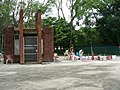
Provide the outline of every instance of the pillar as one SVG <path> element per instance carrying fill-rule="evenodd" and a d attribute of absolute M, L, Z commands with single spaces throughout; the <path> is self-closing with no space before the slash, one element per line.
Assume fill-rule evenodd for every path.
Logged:
<path fill-rule="evenodd" d="M 12 27 L 6 27 L 3 31 L 3 53 L 4 57 L 3 55 L 4 59 L 4 63 L 6 63 L 6 55 L 11 55 L 11 57 L 13 60 L 14 62 L 14 28 Z"/>
<path fill-rule="evenodd" d="M 42 55 L 41 42 L 42 36 L 42 32 L 41 27 L 42 29 L 41 24 L 41 12 L 42 11 L 38 10 L 35 16 L 36 19 L 35 24 L 37 31 L 38 39 L 38 43 L 37 41 L 38 45 L 38 61 L 37 59 L 38 63 L 42 63 Z"/>
<path fill-rule="evenodd" d="M 44 28 L 43 33 L 43 49 L 44 47 L 43 52 L 43 61 L 53 61 L 54 59 L 54 30 L 51 28 Z"/>
<path fill-rule="evenodd" d="M 23 64 L 24 62 L 24 53 L 23 55 L 24 51 L 23 38 L 23 9 L 21 9 L 20 12 L 20 63 Z"/>

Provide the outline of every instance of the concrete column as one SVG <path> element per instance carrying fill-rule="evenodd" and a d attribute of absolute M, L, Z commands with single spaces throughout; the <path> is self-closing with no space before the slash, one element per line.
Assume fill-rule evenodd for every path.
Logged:
<path fill-rule="evenodd" d="M 42 11 L 38 10 L 35 17 L 36 17 L 36 19 L 35 24 L 37 25 L 35 25 L 37 30 L 38 40 L 38 63 L 42 63 L 42 53 L 41 50 L 42 52 L 41 48 L 41 44 L 42 32 L 41 27 L 42 29 L 41 24 L 41 12 Z"/>
<path fill-rule="evenodd" d="M 24 49 L 23 40 L 24 42 L 23 37 L 23 9 L 21 9 L 20 12 L 20 63 L 23 64 L 24 62 L 24 55 L 23 52 L 24 54 Z"/>

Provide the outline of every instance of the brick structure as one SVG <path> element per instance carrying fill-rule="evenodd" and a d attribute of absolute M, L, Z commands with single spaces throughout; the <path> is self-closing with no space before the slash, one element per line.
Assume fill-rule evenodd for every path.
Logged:
<path fill-rule="evenodd" d="M 24 57 L 23 53 L 24 49 L 23 46 L 24 48 L 23 43 L 23 9 L 21 9 L 20 12 L 20 31 L 19 29 L 20 35 L 20 63 L 23 64 L 24 62 Z"/>
<path fill-rule="evenodd" d="M 3 48 L 4 52 L 3 50 L 4 58 L 4 64 L 6 61 L 6 57 L 4 56 L 9 55 L 11 55 L 13 60 L 15 61 L 13 62 L 19 62 L 17 63 L 23 64 L 27 61 L 24 60 L 28 57 L 24 55 L 28 53 L 27 52 L 31 51 L 32 50 L 28 50 L 28 48 L 34 48 L 32 49 L 33 51 L 31 52 L 35 52 L 37 56 L 36 60 L 34 61 L 37 63 L 42 63 L 44 61 L 53 61 L 54 51 L 54 32 L 52 28 L 46 28 L 42 29 L 41 22 L 41 14 L 40 10 L 37 11 L 35 17 L 36 21 L 35 19 L 35 28 L 33 29 L 24 29 L 23 26 L 24 26 L 23 23 L 23 13 L 24 13 L 22 9 L 20 11 L 20 19 L 19 30 L 14 30 L 14 28 L 8 27 L 4 29 L 3 34 Z M 35 44 L 35 46 L 31 43 L 34 41 L 30 41 L 31 40 L 35 40 L 33 39 L 37 40 L 37 41 L 33 42 L 36 43 L 37 43 L 37 45 Z M 27 38 L 29 35 L 30 39 L 29 37 L 29 42 L 26 40 L 26 36 Z M 32 57 L 30 52 L 30 54 L 28 59 Z M 15 54 L 17 50 L 18 51 L 20 52 L 16 54 Z M 26 44 L 24 43 L 28 43 L 28 45 Z M 18 35 L 17 36 L 17 37 L 14 36 Z M 42 40 L 43 42 L 43 43 L 41 42 Z M 29 44 L 31 42 L 30 46 Z M 26 41 L 27 41 L 28 42 L 24 42 Z M 34 38 L 32 39 L 30 38 Z M 18 45 L 18 49 L 17 47 Z M 26 51 L 27 50 L 29 51 Z M 34 56 L 33 57 L 34 59 Z"/>
<path fill-rule="evenodd" d="M 4 57 L 3 55 L 4 59 L 4 64 L 6 61 L 6 55 L 11 55 L 11 56 L 14 61 L 14 28 L 12 27 L 6 27 L 3 31 L 3 49 Z"/>
<path fill-rule="evenodd" d="M 44 28 L 43 33 L 43 44 L 44 48 L 43 53 L 43 61 L 53 61 L 54 53 L 54 34 L 53 36 L 54 32 L 53 29 L 49 28 Z"/>
<path fill-rule="evenodd" d="M 37 30 L 38 42 L 37 41 L 38 45 L 38 63 L 42 63 L 42 55 L 41 50 L 42 52 L 41 47 L 41 41 L 42 37 L 41 24 L 41 13 L 39 9 L 36 14 L 36 22 L 35 20 L 36 24 L 37 25 L 35 25 Z"/>

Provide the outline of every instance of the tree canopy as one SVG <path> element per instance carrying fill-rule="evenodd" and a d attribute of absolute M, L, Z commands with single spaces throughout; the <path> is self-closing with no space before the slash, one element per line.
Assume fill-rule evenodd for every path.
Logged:
<path fill-rule="evenodd" d="M 1 4 L 0 2 L 0 30 L 7 26 L 13 26 L 17 28 L 18 28 L 19 22 L 19 12 L 20 8 L 24 8 L 24 17 L 25 24 L 24 22 L 24 27 L 27 27 L 34 28 L 34 18 L 36 10 L 40 9 L 45 17 L 46 18 L 42 18 L 42 27 L 50 27 L 54 28 L 55 32 L 54 34 L 55 46 L 63 46 L 67 48 L 68 47 L 72 46 L 77 47 L 82 46 L 86 46 L 90 45 L 90 43 L 97 45 L 102 45 L 106 44 L 113 45 L 120 45 L 120 30 L 119 32 L 120 24 L 120 1 L 118 0 L 43 0 L 43 2 L 39 2 L 38 0 L 26 0 L 26 2 L 14 0 L 3 0 Z M 56 17 L 52 17 L 51 13 L 53 8 L 56 8 L 57 15 Z M 69 13 L 69 17 L 66 17 L 65 15 L 66 11 L 64 9 L 64 5 L 66 5 L 66 7 Z M 77 31 L 76 28 L 76 27 L 78 27 Z"/>

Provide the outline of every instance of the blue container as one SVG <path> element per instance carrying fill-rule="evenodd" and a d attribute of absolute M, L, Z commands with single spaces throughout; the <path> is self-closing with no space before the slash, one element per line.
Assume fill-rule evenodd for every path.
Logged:
<path fill-rule="evenodd" d="M 76 52 L 76 56 L 79 56 L 79 52 Z"/>

